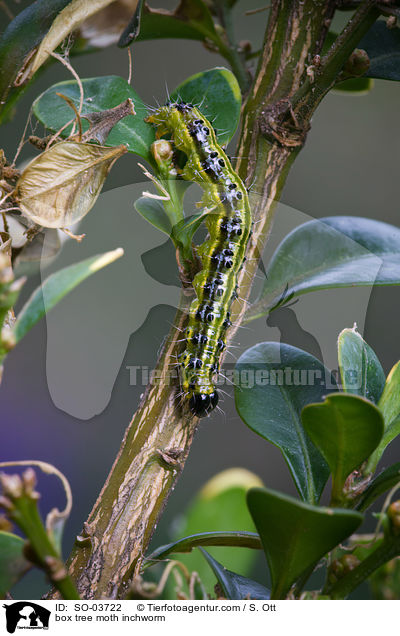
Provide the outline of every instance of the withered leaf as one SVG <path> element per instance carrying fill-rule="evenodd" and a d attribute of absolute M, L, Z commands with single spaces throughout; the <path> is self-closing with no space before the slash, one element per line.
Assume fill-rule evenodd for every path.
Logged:
<path fill-rule="evenodd" d="M 85 20 L 79 27 L 79 35 L 83 38 L 87 40 L 87 44 L 94 47 L 103 48 L 118 42 L 121 33 L 125 28 L 136 8 L 139 0 L 116 0 L 111 4 Z"/>
<path fill-rule="evenodd" d="M 47 228 L 63 228 L 75 223 L 84 217 L 93 206 L 101 190 L 107 175 L 116 159 L 127 151 L 124 145 L 116 147 L 107 147 L 86 143 L 71 141 L 64 141 L 56 144 L 31 161 L 22 173 L 16 185 L 15 198 L 23 214 L 35 223 Z"/>

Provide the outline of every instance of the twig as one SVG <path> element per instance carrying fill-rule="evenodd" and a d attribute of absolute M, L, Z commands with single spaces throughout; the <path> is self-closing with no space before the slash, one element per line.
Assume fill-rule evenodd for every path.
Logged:
<path fill-rule="evenodd" d="M 80 95 L 80 99 L 78 111 L 79 116 L 81 115 L 82 107 L 83 107 L 84 93 L 82 83 L 80 77 L 69 62 L 69 61 L 54 51 L 50 51 L 49 54 L 56 59 L 62 63 L 70 72 L 76 80 L 79 88 Z M 57 133 L 59 134 L 66 126 L 66 125 Z M 74 127 L 71 133 L 72 135 L 74 132 Z"/>
<path fill-rule="evenodd" d="M 128 56 L 129 69 L 127 82 L 129 83 L 127 84 L 131 84 L 133 67 L 133 63 L 131 50 L 128 46 L 127 50 Z"/>
<path fill-rule="evenodd" d="M 244 15 L 249 16 L 257 14 L 265 11 L 270 9 L 271 8 L 271 4 L 256 9 L 245 11 Z"/>

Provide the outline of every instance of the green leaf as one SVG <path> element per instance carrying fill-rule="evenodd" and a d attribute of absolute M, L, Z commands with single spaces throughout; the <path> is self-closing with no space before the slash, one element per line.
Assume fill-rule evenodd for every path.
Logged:
<path fill-rule="evenodd" d="M 370 507 L 377 498 L 400 483 L 400 462 L 397 463 L 389 467 L 380 473 L 370 484 L 363 494 L 357 506 L 358 510 L 363 511 Z"/>
<path fill-rule="evenodd" d="M 239 547 L 253 549 L 262 549 L 260 539 L 258 534 L 253 532 L 245 532 L 238 531 L 236 532 L 204 532 L 183 538 L 168 544 L 161 546 L 146 557 L 146 563 L 145 567 L 149 567 L 154 564 L 152 561 L 161 560 L 174 553 L 187 553 L 200 546 L 210 546 Z"/>
<path fill-rule="evenodd" d="M 308 403 L 321 401 L 326 394 L 337 388 L 334 378 L 321 362 L 308 353 L 289 345 L 272 342 L 263 342 L 249 349 L 240 357 L 236 366 L 236 376 L 235 397 L 238 413 L 248 427 L 280 449 L 287 463 L 298 490 L 303 499 L 313 503 L 318 501 L 329 475 L 328 466 L 320 453 L 315 447 L 304 430 L 301 421 L 301 411 Z"/>
<path fill-rule="evenodd" d="M 386 381 L 383 392 L 379 401 L 379 406 L 382 411 L 385 421 L 386 431 L 390 426 L 400 415 L 400 362 L 397 362 L 392 369 L 389 374 Z"/>
<path fill-rule="evenodd" d="M 129 24 L 122 34 L 118 44 L 121 48 L 127 46 L 134 41 L 140 41 L 164 38 L 174 39 L 178 38 L 200 40 L 208 39 L 215 40 L 217 37 L 214 24 L 209 10 L 202 0 L 182 0 L 175 11 L 152 9 L 142 0 L 141 0 Z"/>
<path fill-rule="evenodd" d="M 246 317 L 247 321 L 263 316 L 284 299 L 290 299 L 312 291 L 340 287 L 400 284 L 400 228 L 367 218 L 338 216 L 307 222 L 289 233 L 276 250 L 269 264 L 266 281 L 259 299 L 247 313 Z"/>
<path fill-rule="evenodd" d="M 82 80 L 84 96 L 82 115 L 98 112 L 112 108 L 129 98 L 133 100 L 136 115 L 127 116 L 113 127 L 104 145 L 109 146 L 117 146 L 123 143 L 130 152 L 137 154 L 151 162 L 150 147 L 155 139 L 154 127 L 143 121 L 148 114 L 147 110 L 141 99 L 124 78 L 116 76 L 105 76 Z M 49 88 L 36 99 L 33 105 L 33 111 L 36 117 L 51 131 L 56 131 L 73 118 L 75 114 L 64 100 L 55 94 L 60 93 L 68 97 L 79 110 L 80 94 L 77 82 L 73 80 L 58 83 Z M 72 124 L 62 132 L 62 136 L 68 137 L 72 128 Z M 87 120 L 82 119 L 83 131 L 89 127 Z"/>
<path fill-rule="evenodd" d="M 135 209 L 151 224 L 169 236 L 171 235 L 171 223 L 160 200 L 150 198 L 143 196 L 136 200 L 134 204 Z"/>
<path fill-rule="evenodd" d="M 374 83 L 372 79 L 364 77 L 353 77 L 355 78 L 350 78 L 335 84 L 333 90 L 342 93 L 346 93 L 357 96 L 366 94 L 372 90 Z M 336 39 L 338 34 L 331 31 L 329 31 L 325 40 L 322 53 L 325 55 Z"/>
<path fill-rule="evenodd" d="M 7 100 L 17 93 L 21 93 L 23 86 L 17 78 L 22 74 L 36 49 L 51 26 L 58 13 L 72 1 L 70 0 L 37 0 L 20 13 L 8 26 L 4 31 L 0 39 L 0 119 L 6 114 Z M 18 85 L 14 86 L 16 80 Z"/>
<path fill-rule="evenodd" d="M 345 90 L 367 91 L 372 87 L 371 84 L 363 83 L 371 80 L 369 78 L 383 79 L 396 81 L 400 81 L 400 28 L 396 26 L 392 28 L 388 28 L 385 21 L 377 21 L 362 39 L 356 47 L 366 51 L 370 60 L 370 67 L 363 77 L 346 80 L 336 85 L 334 90 L 347 91 Z M 329 32 L 323 47 L 323 53 L 325 55 L 337 37 L 337 33 Z"/>
<path fill-rule="evenodd" d="M 207 482 L 184 512 L 179 526 L 176 531 L 177 536 L 192 536 L 199 533 L 223 531 L 254 532 L 255 528 L 246 505 L 246 492 L 251 486 L 262 486 L 261 480 L 252 473 L 243 469 L 236 468 L 221 472 Z M 253 567 L 256 556 L 254 550 L 244 549 L 238 550 L 235 544 L 223 548 L 219 547 L 212 547 L 210 551 L 213 557 L 223 561 L 226 567 L 244 576 L 248 575 Z M 190 554 L 178 558 L 190 571 L 197 571 L 208 593 L 212 593 L 215 582 L 214 578 L 202 556 L 197 550 Z M 246 547 L 240 537 L 241 547 Z"/>
<path fill-rule="evenodd" d="M 268 600 L 270 597 L 270 592 L 266 587 L 255 581 L 237 574 L 227 569 L 202 548 L 199 549 L 214 573 L 226 599 L 235 600 Z"/>
<path fill-rule="evenodd" d="M 312 440 L 327 461 L 332 473 L 332 503 L 336 504 L 344 500 L 343 489 L 347 477 L 367 459 L 377 446 L 382 437 L 384 425 L 382 416 L 379 410 L 375 405 L 364 398 L 355 395 L 336 393 L 328 396 L 322 404 L 310 404 L 302 410 L 302 424 Z"/>
<path fill-rule="evenodd" d="M 249 491 L 247 497 L 249 509 L 261 538 L 269 566 L 272 582 L 271 598 L 282 599 L 286 597 L 290 587 L 325 555 L 354 532 L 364 519 L 360 513 L 346 510 L 313 506 L 299 501 L 293 498 L 271 490 L 255 488 Z"/>
<path fill-rule="evenodd" d="M 102 268 L 119 258 L 123 255 L 123 250 L 119 247 L 118 249 L 88 258 L 76 264 L 67 267 L 49 276 L 40 287 L 35 290 L 27 302 L 21 310 L 14 325 L 14 332 L 17 342 L 21 340 L 32 327 L 46 314 L 68 293 L 87 278 Z"/>
<path fill-rule="evenodd" d="M 358 77 L 345 80 L 335 85 L 333 90 L 342 93 L 348 93 L 351 95 L 356 95 L 356 96 L 368 94 L 372 89 L 374 85 L 373 79 L 365 77 Z"/>
<path fill-rule="evenodd" d="M 202 113 L 213 125 L 216 131 L 219 143 L 224 146 L 231 140 L 237 128 L 239 122 L 241 106 L 241 94 L 239 85 L 233 73 L 224 67 L 217 67 L 212 69 L 195 74 L 187 79 L 175 89 L 171 95 L 171 99 L 181 99 L 186 102 L 190 102 L 197 106 Z"/>
<path fill-rule="evenodd" d="M 384 389 L 378 405 L 383 415 L 385 424 L 385 428 L 382 440 L 368 463 L 367 468 L 368 472 L 373 472 L 386 448 L 400 433 L 400 361 L 392 369 L 388 375 Z"/>
<path fill-rule="evenodd" d="M 358 48 L 363 49 L 367 52 L 370 59 L 370 67 L 366 74 L 367 77 L 398 81 L 400 80 L 400 27 L 387 28 L 385 21 L 377 21 L 359 43 Z"/>
<path fill-rule="evenodd" d="M 198 213 L 184 219 L 175 225 L 172 230 L 171 237 L 175 245 L 179 247 L 184 259 L 190 260 L 192 256 L 192 240 L 194 235 L 204 221 L 205 218 L 204 211 Z"/>
<path fill-rule="evenodd" d="M 378 402 L 385 385 L 385 375 L 381 365 L 375 353 L 358 332 L 354 329 L 345 329 L 339 334 L 338 341 L 338 357 L 341 376 L 344 391 L 365 397 L 374 403 Z"/>
<path fill-rule="evenodd" d="M 24 556 L 23 551 L 25 543 L 19 536 L 5 531 L 0 531 L 0 598 L 4 598 L 6 594 L 10 589 L 30 568 L 32 564 L 27 561 Z"/>

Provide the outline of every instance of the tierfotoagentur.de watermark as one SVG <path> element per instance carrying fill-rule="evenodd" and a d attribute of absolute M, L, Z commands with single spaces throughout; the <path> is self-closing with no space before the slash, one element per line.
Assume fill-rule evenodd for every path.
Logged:
<path fill-rule="evenodd" d="M 216 386 L 233 385 L 244 389 L 259 386 L 325 386 L 328 390 L 341 386 L 339 370 L 333 370 L 325 373 L 320 369 L 301 369 L 288 366 L 282 368 L 266 367 L 243 369 L 237 368 L 233 366 L 226 365 L 221 368 L 220 372 L 216 375 L 215 382 Z M 176 385 L 179 381 L 180 374 L 178 365 L 167 370 L 152 369 L 148 366 L 132 365 L 126 365 L 130 386 L 165 385 Z M 357 370 L 346 370 L 343 380 L 346 386 L 355 389 L 361 388 L 362 376 Z"/>

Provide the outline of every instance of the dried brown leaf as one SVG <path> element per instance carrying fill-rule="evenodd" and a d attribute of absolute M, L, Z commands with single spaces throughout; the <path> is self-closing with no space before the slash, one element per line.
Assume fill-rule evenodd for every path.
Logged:
<path fill-rule="evenodd" d="M 63 228 L 75 223 L 84 217 L 93 206 L 101 190 L 107 175 L 116 159 L 127 151 L 125 146 L 107 147 L 86 143 L 71 141 L 64 141 L 56 144 L 31 161 L 22 173 L 16 185 L 15 198 L 23 214 L 35 223 L 47 228 Z"/>

